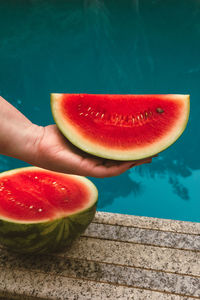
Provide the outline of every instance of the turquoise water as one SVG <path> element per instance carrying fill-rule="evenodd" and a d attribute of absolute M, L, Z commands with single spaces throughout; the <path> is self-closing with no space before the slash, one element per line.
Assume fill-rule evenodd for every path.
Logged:
<path fill-rule="evenodd" d="M 152 164 L 134 168 L 118 177 L 103 179 L 91 179 L 97 186 L 100 194 L 98 210 L 164 218 L 195 221 L 200 221 L 200 201 L 199 193 L 200 173 L 200 157 L 198 148 L 200 144 L 199 115 L 200 111 L 200 2 L 196 0 L 185 1 L 165 0 L 144 1 L 130 0 L 83 0 L 64 1 L 59 0 L 51 1 L 40 0 L 12 1 L 0 1 L 0 94 L 19 109 L 34 122 L 40 125 L 45 125 L 53 123 L 49 102 L 49 92 L 121 93 L 182 93 L 191 94 L 191 116 L 186 130 L 180 139 L 171 147 L 154 159 Z M 0 155 L 0 171 L 27 165 L 23 162 Z"/>

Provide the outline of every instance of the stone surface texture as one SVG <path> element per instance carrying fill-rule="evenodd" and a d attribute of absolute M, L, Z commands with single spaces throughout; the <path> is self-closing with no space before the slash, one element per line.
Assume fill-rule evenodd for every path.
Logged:
<path fill-rule="evenodd" d="M 114 299 L 154 300 L 158 299 L 169 300 L 185 300 L 200 299 L 200 223 L 176 221 L 98 212 L 95 218 L 84 234 L 75 242 L 71 248 L 64 252 L 56 254 L 34 256 L 17 254 L 9 252 L 5 248 L 0 248 L 0 299 L 16 299 L 27 300 L 42 299 L 67 300 Z"/>

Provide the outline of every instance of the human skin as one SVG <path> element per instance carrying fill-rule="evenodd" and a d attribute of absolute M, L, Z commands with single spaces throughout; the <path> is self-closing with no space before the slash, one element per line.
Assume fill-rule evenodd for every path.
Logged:
<path fill-rule="evenodd" d="M 141 160 L 124 162 L 120 161 L 114 161 L 96 157 L 86 153 L 78 149 L 74 146 L 61 134 L 56 125 L 40 126 L 34 124 L 12 105 L 0 96 L 0 154 L 13 157 L 24 161 L 32 165 L 58 172 L 101 178 L 115 176 L 119 175 L 132 167 L 151 162 L 152 158 L 143 159 Z"/>

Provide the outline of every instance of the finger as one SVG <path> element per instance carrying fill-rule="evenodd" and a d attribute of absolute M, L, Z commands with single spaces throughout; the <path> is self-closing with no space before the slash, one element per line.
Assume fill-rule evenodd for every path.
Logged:
<path fill-rule="evenodd" d="M 110 167 L 117 166 L 127 163 L 131 164 L 130 163 L 130 162 L 115 160 L 111 160 L 105 159 L 104 161 L 103 159 L 103 164 L 104 166 L 109 168 Z"/>
<path fill-rule="evenodd" d="M 145 160 L 136 162 L 134 166 L 138 166 L 143 164 L 147 164 L 152 162 L 152 159 L 147 159 L 149 160 Z"/>
<path fill-rule="evenodd" d="M 108 177 L 117 176 L 121 174 L 131 168 L 145 163 L 150 163 L 151 159 L 147 158 L 149 159 L 144 159 L 140 161 L 129 162 L 113 161 L 104 160 L 98 159 L 89 159 L 83 160 L 81 167 L 78 172 L 79 172 L 79 175 L 86 176 L 101 178 Z"/>
<path fill-rule="evenodd" d="M 129 169 L 130 167 L 130 162 L 125 162 L 127 163 L 122 163 L 108 167 L 104 165 L 100 165 L 96 166 L 92 169 L 88 170 L 88 172 L 86 176 L 96 177 L 99 178 L 110 177 L 117 176 L 123 173 Z"/>

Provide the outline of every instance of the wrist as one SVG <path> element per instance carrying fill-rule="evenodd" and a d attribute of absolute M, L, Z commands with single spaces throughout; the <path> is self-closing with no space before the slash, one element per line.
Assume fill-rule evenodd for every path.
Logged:
<path fill-rule="evenodd" d="M 38 151 L 40 142 L 41 141 L 44 134 L 44 128 L 43 126 L 39 126 L 35 124 L 31 123 L 29 127 L 28 126 L 24 132 L 23 139 L 20 144 L 20 141 L 19 144 L 19 148 L 17 152 L 16 153 L 16 158 L 17 158 L 26 162 L 33 165 L 37 165 L 38 155 L 39 155 Z"/>
<path fill-rule="evenodd" d="M 16 129 L 16 132 L 8 132 L 7 137 L 8 138 L 4 138 L 4 143 L 1 143 L 0 151 L 0 155 L 1 154 L 15 158 L 26 162 L 34 165 L 36 163 L 38 154 L 38 146 L 43 135 L 44 129 L 44 127 L 40 126 L 37 125 L 30 122 L 30 123 L 25 126 L 26 127 L 19 129 L 21 130 Z"/>

